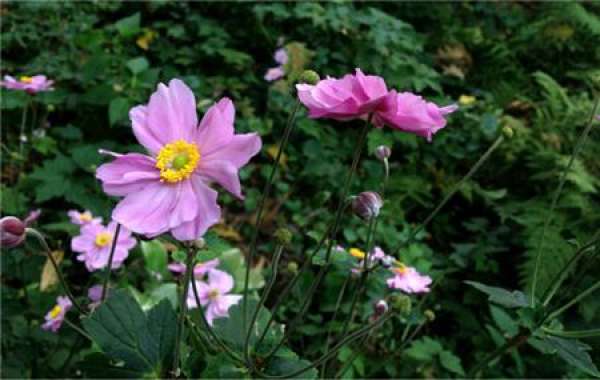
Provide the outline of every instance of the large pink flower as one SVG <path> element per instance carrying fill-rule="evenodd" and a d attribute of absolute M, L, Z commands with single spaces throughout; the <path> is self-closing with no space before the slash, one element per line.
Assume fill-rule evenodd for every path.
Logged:
<path fill-rule="evenodd" d="M 45 323 L 41 327 L 45 330 L 49 331 L 56 332 L 60 329 L 65 318 L 66 313 L 72 308 L 72 303 L 68 297 L 62 296 L 57 297 L 57 304 L 46 314 L 45 319 Z"/>
<path fill-rule="evenodd" d="M 91 272 L 107 267 L 117 223 L 113 221 L 106 227 L 99 223 L 88 223 L 82 226 L 80 235 L 72 239 L 71 244 L 71 249 L 75 252 L 80 252 L 76 260 L 85 262 L 86 268 Z M 121 228 L 113 256 L 112 269 L 119 268 L 128 256 L 129 252 L 136 244 L 136 240 L 131 236 L 131 232 L 126 228 Z"/>
<path fill-rule="evenodd" d="M 18 80 L 11 76 L 5 75 L 3 81 L 0 81 L 0 86 L 8 89 L 21 90 L 25 91 L 31 94 L 46 91 L 53 90 L 52 86 L 54 81 L 48 79 L 43 75 L 36 75 L 31 77 L 25 76 L 21 76 Z"/>
<path fill-rule="evenodd" d="M 236 197 L 243 198 L 238 172 L 261 148 L 261 138 L 255 133 L 235 135 L 234 130 L 235 109 L 231 100 L 225 97 L 208 110 L 198 126 L 194 94 L 181 80 L 172 79 L 167 86 L 161 83 L 147 105 L 136 106 L 130 112 L 134 133 L 138 140 L 148 151 L 150 155 L 133 153 L 118 156 L 113 162 L 99 166 L 96 175 L 103 183 L 104 191 L 110 195 L 124 196 L 113 212 L 113 219 L 135 232 L 152 237 L 170 231 L 175 238 L 183 241 L 194 240 L 202 236 L 206 230 L 220 219 L 220 209 L 217 203 L 217 192 L 207 185 L 211 182 L 217 182 Z"/>
<path fill-rule="evenodd" d="M 347 75 L 340 79 L 330 78 L 319 81 L 316 85 L 302 84 L 296 85 L 299 99 L 309 109 L 309 118 L 329 118 L 339 120 L 347 120 L 362 117 L 375 110 L 380 106 L 388 92 L 386 85 L 382 77 L 365 75 L 360 69 L 356 69 L 356 73 Z"/>
<path fill-rule="evenodd" d="M 227 294 L 233 289 L 234 283 L 233 277 L 227 273 L 217 269 L 213 269 L 208 272 L 208 282 L 196 281 L 196 285 L 198 293 L 198 297 L 201 305 L 206 307 L 205 315 L 208 323 L 212 326 L 213 320 L 217 318 L 227 317 L 229 308 L 239 302 L 242 297 L 241 295 L 235 295 Z M 198 307 L 193 289 L 191 283 L 187 297 L 187 302 L 188 308 L 192 309 Z"/>
<path fill-rule="evenodd" d="M 409 92 L 403 92 L 399 93 L 392 89 L 379 109 L 375 114 L 373 120 L 374 124 L 379 127 L 386 125 L 390 127 L 419 135 L 431 140 L 431 136 L 446 125 L 445 115 L 453 112 L 458 108 L 455 104 L 444 107 L 440 107 L 433 103 L 425 100 L 422 97 Z"/>

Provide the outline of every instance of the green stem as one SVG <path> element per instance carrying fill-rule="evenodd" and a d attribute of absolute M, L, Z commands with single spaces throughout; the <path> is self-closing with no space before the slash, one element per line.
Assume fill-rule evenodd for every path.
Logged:
<path fill-rule="evenodd" d="M 557 205 L 560 194 L 566 181 L 567 174 L 569 173 L 576 157 L 583 146 L 594 124 L 594 119 L 596 115 L 600 101 L 600 97 L 596 99 L 594 107 L 593 107 L 586 127 L 580 136 L 574 148 L 567 165 L 562 172 L 559 181 L 559 183 L 553 195 L 551 206 L 548 210 L 546 216 L 536 253 L 534 270 L 532 282 L 531 297 L 531 302 L 532 307 L 535 306 L 535 297 L 540 267 L 540 264 L 543 247 L 547 230 L 552 219 L 551 216 Z"/>
<path fill-rule="evenodd" d="M 18 138 L 19 138 L 19 154 L 21 158 L 21 161 L 25 159 L 23 155 L 24 148 L 25 128 L 27 117 L 27 112 L 30 104 L 29 100 L 28 100 L 25 105 L 22 113 L 22 117 L 20 126 L 20 130 Z"/>
<path fill-rule="evenodd" d="M 353 352 L 350 358 L 345 361 L 345 363 L 339 371 L 335 374 L 334 379 L 341 378 L 350 368 L 355 360 L 359 356 L 361 352 L 360 348 L 363 347 L 370 334 L 366 334 L 363 338 L 358 344 L 358 348 Z"/>
<path fill-rule="evenodd" d="M 172 372 L 176 378 L 179 376 L 180 347 L 183 334 L 184 324 L 187 307 L 187 295 L 193 271 L 193 262 L 195 254 L 190 244 L 188 248 L 186 263 L 186 269 L 184 279 L 183 288 L 180 299 L 180 308 L 178 326 L 176 333 L 176 336 L 174 356 L 172 368 Z M 197 307 L 202 307 L 199 303 Z"/>
<path fill-rule="evenodd" d="M 255 324 L 258 317 L 260 311 L 269 295 L 276 280 L 278 271 L 278 267 L 281 256 L 284 249 L 284 245 L 279 245 L 276 249 L 272 265 L 272 274 L 270 279 L 259 301 L 257 306 L 254 311 L 251 321 L 249 325 L 244 344 L 244 357 L 248 366 L 251 366 L 252 364 L 250 360 L 250 340 L 253 330 Z"/>
<path fill-rule="evenodd" d="M 67 284 L 61 269 L 58 264 L 54 258 L 50 249 L 45 239 L 41 233 L 36 230 L 31 228 L 27 228 L 26 231 L 27 235 L 31 235 L 35 237 L 41 244 L 57 275 L 63 289 L 63 290 L 69 299 L 79 312 L 84 315 L 87 315 L 86 311 L 84 310 L 76 300 Z"/>
<path fill-rule="evenodd" d="M 244 285 L 242 304 L 242 331 L 246 331 L 247 327 L 247 311 L 246 313 L 248 294 L 248 289 L 250 270 L 255 253 L 258 239 L 258 235 L 262 224 L 262 218 L 265 205 L 268 197 L 276 174 L 279 168 L 280 161 L 287 144 L 295 123 L 294 122 L 301 103 L 298 98 L 293 109 L 293 110 L 288 119 L 278 150 L 277 154 L 268 179 L 265 185 L 257 210 L 254 230 L 250 246 L 246 265 Z"/>
<path fill-rule="evenodd" d="M 74 330 L 82 336 L 89 340 L 91 342 L 93 342 L 93 340 L 87 333 L 77 326 L 72 322 L 66 318 L 65 317 L 64 322 L 68 325 Z"/>
<path fill-rule="evenodd" d="M 555 318 L 561 314 L 569 308 L 577 303 L 592 293 L 596 290 L 600 288 L 600 280 L 593 285 L 584 291 L 567 303 L 555 311 L 550 314 L 545 320 L 551 320 Z"/>
<path fill-rule="evenodd" d="M 579 330 L 577 331 L 562 331 L 550 329 L 551 328 L 542 327 L 542 330 L 547 334 L 559 337 L 571 339 L 575 339 L 600 336 L 600 329 Z"/>
<path fill-rule="evenodd" d="M 114 236 L 112 240 L 111 249 L 108 260 L 107 267 L 107 272 L 105 276 L 102 288 L 101 298 L 101 302 L 104 302 L 105 298 L 106 298 L 108 285 L 112 268 L 114 253 L 116 249 L 117 241 L 118 240 L 121 228 L 121 224 L 117 223 Z"/>
<path fill-rule="evenodd" d="M 467 377 L 470 378 L 474 378 L 478 377 L 478 373 L 489 366 L 489 364 L 505 353 L 527 341 L 529 337 L 529 333 L 522 333 L 524 334 L 519 334 L 509 339 L 502 345 L 482 359 L 469 373 Z"/>
<path fill-rule="evenodd" d="M 455 184 L 451 190 L 421 224 L 417 228 L 413 230 L 411 234 L 405 243 L 401 243 L 394 251 L 392 255 L 396 257 L 402 248 L 403 248 L 412 242 L 415 237 L 422 229 L 428 225 L 443 207 L 455 194 L 462 186 L 467 181 L 474 175 L 483 164 L 500 145 L 504 140 L 503 136 L 499 136 L 483 155 L 479 159 L 468 172 L 459 182 Z"/>

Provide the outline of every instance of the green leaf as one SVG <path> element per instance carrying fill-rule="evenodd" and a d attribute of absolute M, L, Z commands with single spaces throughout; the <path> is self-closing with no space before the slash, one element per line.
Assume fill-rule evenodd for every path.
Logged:
<path fill-rule="evenodd" d="M 119 97 L 114 99 L 110 102 L 108 111 L 109 115 L 109 122 L 111 126 L 112 126 L 118 122 L 127 119 L 129 108 L 130 110 L 130 104 L 127 98 Z"/>
<path fill-rule="evenodd" d="M 127 61 L 126 65 L 133 74 L 138 74 L 148 69 L 149 67 L 149 63 L 147 59 L 143 57 L 138 57 Z"/>
<path fill-rule="evenodd" d="M 147 318 L 149 332 L 158 346 L 159 361 L 163 363 L 170 363 L 175 347 L 176 329 L 176 315 L 169 301 L 165 299 L 149 311 Z"/>
<path fill-rule="evenodd" d="M 121 36 L 126 37 L 130 37 L 134 35 L 140 31 L 140 14 L 141 13 L 137 12 L 132 15 L 121 19 L 117 21 L 114 25 L 117 30 Z"/>
<path fill-rule="evenodd" d="M 568 363 L 572 365 L 591 376 L 600 377 L 600 373 L 591 358 L 587 351 L 591 350 L 589 346 L 577 340 L 567 339 L 551 336 L 546 336 L 544 340 L 547 343 L 556 350 L 556 354 Z"/>
<path fill-rule="evenodd" d="M 295 358 L 274 357 L 270 362 L 266 370 L 266 373 L 272 376 L 285 376 L 289 378 L 304 379 L 316 379 L 318 374 L 316 369 L 312 368 L 294 376 L 295 377 L 289 377 L 289 375 L 310 365 L 308 361 Z"/>
<path fill-rule="evenodd" d="M 459 358 L 449 351 L 442 351 L 439 355 L 441 365 L 446 369 L 461 376 L 465 376 L 465 373 L 461 363 L 460 358 Z"/>
<path fill-rule="evenodd" d="M 141 247 L 142 253 L 144 257 L 146 269 L 150 271 L 151 274 L 159 274 L 163 278 L 168 275 L 168 271 L 167 267 L 168 263 L 168 255 L 166 250 L 164 246 L 160 241 L 156 240 L 152 240 L 150 241 L 141 241 Z"/>
<path fill-rule="evenodd" d="M 492 302 L 511 308 L 520 307 L 528 307 L 529 305 L 527 298 L 523 292 L 519 291 L 511 291 L 501 288 L 488 286 L 477 282 L 471 281 L 464 281 L 466 283 L 487 294 L 488 294 L 490 302 Z"/>
<path fill-rule="evenodd" d="M 411 347 L 406 350 L 406 355 L 414 359 L 421 361 L 429 361 L 433 359 L 436 355 L 440 353 L 443 349 L 440 343 L 428 337 L 424 337 L 424 338 L 417 340 L 412 343 Z"/>

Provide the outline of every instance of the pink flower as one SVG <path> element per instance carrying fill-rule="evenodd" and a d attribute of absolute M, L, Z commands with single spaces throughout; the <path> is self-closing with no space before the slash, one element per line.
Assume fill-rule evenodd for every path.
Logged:
<path fill-rule="evenodd" d="M 238 295 L 233 295 L 227 294 L 233 289 L 234 283 L 233 277 L 227 273 L 213 268 L 208 274 L 208 282 L 196 281 L 199 300 L 202 306 L 206 307 L 205 315 L 208 323 L 212 326 L 214 318 L 220 318 L 227 317 L 229 308 L 239 302 L 242 296 Z M 197 307 L 197 305 L 192 286 L 191 284 L 188 293 L 187 302 L 188 308 L 192 309 Z"/>
<path fill-rule="evenodd" d="M 418 293 L 429 292 L 429 286 L 432 281 L 430 277 L 417 272 L 415 268 L 402 265 L 391 270 L 396 274 L 387 280 L 388 287 L 392 289 L 398 289 L 406 293 Z"/>
<path fill-rule="evenodd" d="M 348 120 L 362 117 L 376 110 L 383 102 L 389 91 L 382 77 L 365 75 L 357 68 L 354 75 L 348 74 L 341 79 L 329 78 L 319 81 L 316 85 L 302 84 L 296 85 L 300 101 L 307 107 L 311 118 L 329 118 L 339 120 Z"/>
<path fill-rule="evenodd" d="M 281 65 L 285 65 L 288 61 L 289 57 L 285 49 L 286 48 L 280 48 L 275 51 L 274 56 L 274 60 Z"/>
<path fill-rule="evenodd" d="M 409 92 L 398 93 L 393 89 L 386 98 L 384 102 L 374 116 L 373 121 L 376 126 L 381 127 L 385 124 L 393 128 L 398 129 L 418 135 L 426 138 L 430 142 L 432 135 L 446 125 L 446 120 L 444 116 L 455 111 L 458 107 L 455 105 L 451 105 L 444 107 L 440 107 L 433 103 L 426 101 L 422 97 Z"/>
<path fill-rule="evenodd" d="M 102 182 L 104 191 L 109 195 L 124 196 L 113 212 L 112 218 L 134 232 L 153 237 L 169 231 L 178 240 L 186 241 L 198 239 L 214 224 L 220 219 L 220 209 L 217 203 L 217 192 L 208 186 L 210 182 L 217 182 L 236 197 L 243 199 L 238 172 L 261 148 L 261 138 L 255 133 L 234 135 L 234 125 L 235 110 L 231 100 L 225 97 L 208 110 L 199 125 L 196 112 L 196 101 L 191 90 L 180 79 L 172 79 L 167 86 L 161 83 L 147 105 L 135 106 L 130 112 L 134 133 L 139 142 L 148 150 L 149 155 L 134 153 L 116 156 L 115 161 L 98 167 L 96 175 Z"/>
<path fill-rule="evenodd" d="M 282 67 L 278 66 L 273 68 L 268 69 L 266 75 L 265 73 L 264 79 L 267 81 L 273 81 L 277 80 L 281 78 L 285 75 L 285 73 Z"/>
<path fill-rule="evenodd" d="M 21 90 L 25 91 L 31 94 L 52 90 L 53 90 L 52 85 L 55 82 L 47 79 L 45 75 L 36 75 L 31 77 L 25 76 L 21 76 L 18 80 L 11 76 L 6 75 L 4 78 L 4 81 L 0 81 L 0 86 L 8 89 Z"/>
<path fill-rule="evenodd" d="M 195 278 L 199 279 L 205 276 L 210 271 L 214 269 L 218 266 L 220 262 L 218 258 L 214 259 L 199 263 L 195 265 L 193 273 Z M 178 263 L 172 263 L 168 265 L 168 269 L 173 273 L 177 275 L 184 274 L 186 268 L 185 264 L 177 262 Z"/>
<path fill-rule="evenodd" d="M 83 225 L 80 231 L 80 235 L 72 239 L 71 244 L 71 249 L 75 252 L 79 252 L 77 260 L 85 262 L 87 270 L 91 272 L 105 268 L 108 264 L 109 257 L 116 228 L 116 222 L 112 221 L 107 227 L 99 223 L 90 223 Z M 129 252 L 136 244 L 136 240 L 131 236 L 131 232 L 126 228 L 122 227 L 119 234 L 114 253 L 112 265 L 112 269 L 119 268 L 128 256 Z"/>
<path fill-rule="evenodd" d="M 98 285 L 93 286 L 88 289 L 88 297 L 91 303 L 87 306 L 92 310 L 99 306 L 101 303 L 102 294 L 102 290 L 103 286 L 98 284 Z M 107 290 L 107 296 L 109 292 L 109 291 L 108 287 Z"/>
<path fill-rule="evenodd" d="M 72 303 L 68 297 L 62 296 L 57 297 L 57 304 L 46 314 L 45 319 L 45 323 L 41 327 L 45 330 L 55 332 L 59 330 L 65 318 L 65 314 L 71 309 Z"/>
<path fill-rule="evenodd" d="M 71 223 L 78 225 L 83 225 L 89 223 L 101 223 L 102 218 L 94 218 L 91 212 L 87 210 L 83 212 L 79 212 L 76 210 L 71 210 L 67 213 L 70 218 Z"/>

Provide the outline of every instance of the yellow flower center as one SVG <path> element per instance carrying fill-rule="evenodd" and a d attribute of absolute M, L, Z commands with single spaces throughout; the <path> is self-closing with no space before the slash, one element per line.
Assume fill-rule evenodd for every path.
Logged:
<path fill-rule="evenodd" d="M 473 96 L 467 95 L 461 95 L 459 98 L 459 104 L 464 105 L 468 105 L 473 104 L 476 100 L 477 99 Z"/>
<path fill-rule="evenodd" d="M 399 275 L 403 275 L 407 272 L 407 268 L 404 264 L 400 263 L 397 263 L 398 266 L 392 269 L 393 272 Z"/>
<path fill-rule="evenodd" d="M 57 317 L 60 313 L 62 310 L 61 306 L 57 305 L 55 305 L 53 309 L 50 312 L 50 317 L 53 319 Z"/>
<path fill-rule="evenodd" d="M 21 76 L 20 79 L 21 82 L 26 83 L 32 83 L 33 79 L 32 77 L 26 76 Z"/>
<path fill-rule="evenodd" d="M 112 234 L 108 232 L 101 232 L 96 235 L 95 242 L 95 244 L 99 247 L 103 247 L 111 243 L 112 239 Z"/>
<path fill-rule="evenodd" d="M 209 292 L 208 296 L 210 300 L 215 300 L 219 295 L 219 291 L 216 289 L 214 289 Z"/>
<path fill-rule="evenodd" d="M 156 166 L 160 171 L 161 181 L 175 183 L 188 178 L 196 168 L 200 159 L 200 154 L 199 150 L 195 144 L 187 142 L 183 140 L 177 140 L 177 141 L 167 144 L 160 150 L 156 159 Z"/>
<path fill-rule="evenodd" d="M 357 248 L 350 248 L 348 252 L 349 252 L 349 254 L 356 258 L 360 259 L 364 259 L 366 255 L 367 254 L 363 251 Z"/>
<path fill-rule="evenodd" d="M 80 221 L 84 222 L 88 222 L 92 220 L 92 215 L 89 213 L 86 212 L 79 215 L 79 217 Z"/>

